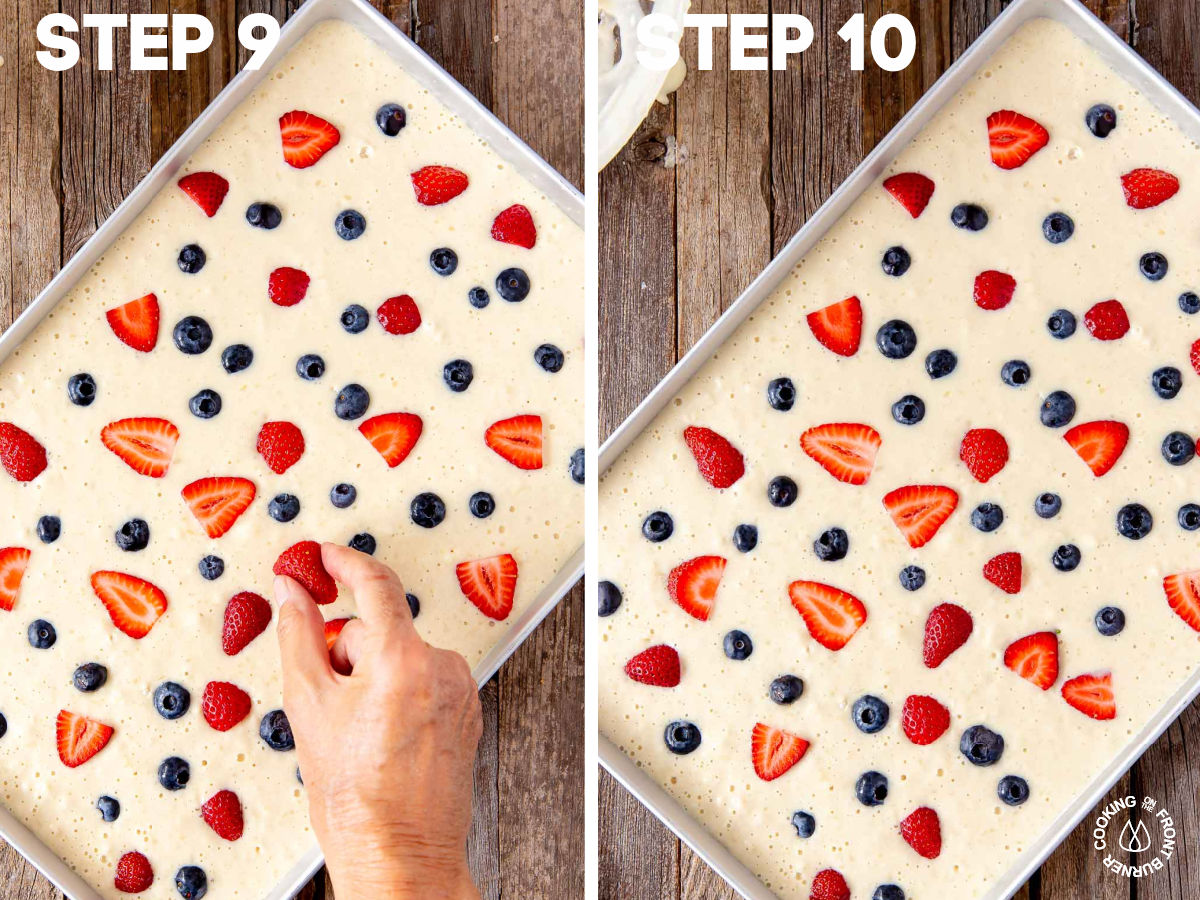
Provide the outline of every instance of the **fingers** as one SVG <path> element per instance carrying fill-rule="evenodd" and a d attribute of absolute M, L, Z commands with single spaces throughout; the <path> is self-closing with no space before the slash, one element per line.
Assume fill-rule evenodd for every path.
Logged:
<path fill-rule="evenodd" d="M 281 653 L 285 694 L 294 695 L 297 688 L 313 689 L 331 680 L 333 676 L 324 634 L 324 620 L 314 600 L 302 586 L 290 577 L 280 576 L 275 578 L 274 589 L 278 609 L 277 632 Z"/>
<path fill-rule="evenodd" d="M 369 630 L 380 629 L 395 630 L 404 635 L 416 636 L 403 585 L 394 571 L 366 554 L 334 544 L 322 544 L 322 560 L 326 568 L 335 579 L 349 587 L 355 599 L 359 614 Z"/>
<path fill-rule="evenodd" d="M 349 674 L 362 656 L 364 643 L 367 633 L 366 625 L 359 619 L 353 618 L 346 623 L 331 650 L 332 666 L 335 671 L 344 674 Z"/>

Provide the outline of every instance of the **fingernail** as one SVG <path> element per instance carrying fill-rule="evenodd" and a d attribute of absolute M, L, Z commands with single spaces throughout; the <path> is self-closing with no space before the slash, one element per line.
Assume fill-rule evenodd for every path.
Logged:
<path fill-rule="evenodd" d="M 276 576 L 274 580 L 274 592 L 277 603 L 281 605 L 288 601 L 292 595 L 291 587 L 288 580 L 281 576 Z"/>

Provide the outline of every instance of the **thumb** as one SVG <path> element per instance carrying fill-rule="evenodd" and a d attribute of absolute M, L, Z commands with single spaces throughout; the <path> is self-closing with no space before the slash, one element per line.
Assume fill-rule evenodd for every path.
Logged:
<path fill-rule="evenodd" d="M 324 633 L 324 620 L 315 602 L 306 590 L 289 576 L 277 576 L 274 587 L 278 610 L 277 635 L 280 647 L 285 696 L 294 696 L 297 688 L 307 693 L 314 691 L 334 679 Z"/>

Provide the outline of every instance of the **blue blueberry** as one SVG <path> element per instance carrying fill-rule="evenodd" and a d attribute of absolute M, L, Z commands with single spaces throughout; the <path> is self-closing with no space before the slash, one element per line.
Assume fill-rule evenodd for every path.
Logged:
<path fill-rule="evenodd" d="M 1120 508 L 1116 517 L 1116 526 L 1119 534 L 1132 540 L 1139 540 L 1149 534 L 1153 526 L 1153 517 L 1146 507 L 1138 503 L 1129 503 Z"/>
<path fill-rule="evenodd" d="M 1115 636 L 1124 630 L 1126 622 L 1125 614 L 1120 608 L 1113 606 L 1105 606 L 1097 612 L 1094 619 L 1095 626 L 1100 634 L 1107 637 Z"/>
<path fill-rule="evenodd" d="M 294 739 L 289 720 L 283 710 L 277 709 L 267 713 L 260 722 L 259 733 L 260 737 L 269 748 L 282 752 L 293 750 L 295 746 Z"/>
<path fill-rule="evenodd" d="M 352 484 L 346 483 L 337 483 L 330 491 L 330 499 L 331 503 L 335 508 L 342 509 L 348 508 L 355 502 L 357 494 L 356 488 Z"/>
<path fill-rule="evenodd" d="M 796 811 L 791 818 L 791 824 L 795 829 L 798 837 L 806 839 L 810 837 L 815 833 L 816 825 L 816 821 L 812 814 L 805 811 Z"/>
<path fill-rule="evenodd" d="M 888 780 L 886 776 L 876 771 L 867 771 L 860 776 L 856 783 L 855 793 L 858 800 L 865 806 L 872 807 L 881 805 L 886 801 L 888 794 Z"/>
<path fill-rule="evenodd" d="M 769 405 L 775 410 L 786 412 L 793 408 L 796 398 L 796 390 L 792 379 L 787 377 L 779 377 L 769 382 L 767 388 L 767 397 Z"/>
<path fill-rule="evenodd" d="M 891 406 L 891 414 L 897 423 L 909 426 L 917 424 L 925 417 L 925 405 L 921 398 L 910 394 L 902 397 Z"/>
<path fill-rule="evenodd" d="M 1193 503 L 1187 503 L 1180 507 L 1177 514 L 1177 520 L 1180 527 L 1187 531 L 1195 531 L 1200 529 L 1200 505 Z"/>
<path fill-rule="evenodd" d="M 975 232 L 980 231 L 988 225 L 989 219 L 988 213 L 980 205 L 968 203 L 962 203 L 957 205 L 952 209 L 950 217 L 952 224 L 959 228 Z"/>
<path fill-rule="evenodd" d="M 803 695 L 804 683 L 799 677 L 791 674 L 785 674 L 774 679 L 771 683 L 769 689 L 769 698 L 778 705 L 789 705 L 795 702 Z"/>
<path fill-rule="evenodd" d="M 1193 315 L 1200 312 L 1200 295 L 1193 291 L 1186 291 L 1181 293 L 1178 299 L 1178 304 L 1181 310 L 1186 314 Z"/>
<path fill-rule="evenodd" d="M 730 660 L 742 661 L 748 658 L 753 652 L 753 643 L 750 637 L 744 632 L 736 629 L 728 632 L 723 638 L 723 648 L 726 655 Z"/>
<path fill-rule="evenodd" d="M 458 255 L 452 248 L 442 247 L 431 252 L 429 262 L 434 272 L 442 276 L 448 276 L 454 273 L 458 266 Z"/>
<path fill-rule="evenodd" d="M 114 537 L 116 543 L 121 550 L 128 552 L 135 552 L 144 549 L 148 544 L 150 537 L 149 526 L 145 520 L 138 518 L 132 518 L 123 523 L 116 531 Z"/>
<path fill-rule="evenodd" d="M 672 517 L 666 511 L 658 510 L 649 514 L 643 521 L 641 530 L 643 535 L 647 540 L 657 543 L 667 540 L 673 533 L 674 526 Z"/>
<path fill-rule="evenodd" d="M 204 870 L 197 866 L 190 865 L 180 868 L 177 872 L 175 878 L 175 887 L 183 900 L 200 900 L 207 895 L 208 881 Z"/>
<path fill-rule="evenodd" d="M 467 390 L 473 379 L 473 365 L 465 359 L 454 359 L 444 365 L 443 370 L 443 380 L 447 387 L 453 392 L 459 393 Z"/>
<path fill-rule="evenodd" d="M 1071 337 L 1076 331 L 1077 323 L 1075 315 L 1066 309 L 1058 309 L 1050 315 L 1047 321 L 1047 328 L 1052 337 L 1062 340 Z"/>
<path fill-rule="evenodd" d="M 1164 366 L 1154 371 L 1151 377 L 1151 383 L 1154 391 L 1161 399 L 1174 399 L 1182 388 L 1182 373 L 1178 368 L 1171 366 Z"/>
<path fill-rule="evenodd" d="M 545 343 L 538 346 L 534 352 L 534 359 L 537 365 L 549 373 L 557 373 L 562 369 L 565 359 L 563 352 L 556 345 Z"/>
<path fill-rule="evenodd" d="M 1032 374 L 1030 366 L 1024 360 L 1011 360 L 1003 364 L 1001 372 L 1002 379 L 1008 386 L 1021 387 L 1028 383 Z"/>
<path fill-rule="evenodd" d="M 203 268 L 206 262 L 206 252 L 196 244 L 185 245 L 180 251 L 177 260 L 178 268 L 186 274 L 196 274 Z"/>
<path fill-rule="evenodd" d="M 163 788 L 169 791 L 177 791 L 183 789 L 190 780 L 190 766 L 187 761 L 179 757 L 169 757 L 162 762 L 158 768 L 158 779 Z"/>
<path fill-rule="evenodd" d="M 36 619 L 28 626 L 27 637 L 30 644 L 34 649 L 46 650 L 54 646 L 57 636 L 54 626 L 44 619 Z"/>
<path fill-rule="evenodd" d="M 569 474 L 573 482 L 577 484 L 585 484 L 585 472 L 586 458 L 584 448 L 578 447 L 572 454 L 569 460 L 568 469 Z"/>
<path fill-rule="evenodd" d="M 190 706 L 190 692 L 178 683 L 168 681 L 158 685 L 153 694 L 153 704 L 160 716 L 168 720 L 178 719 L 187 713 Z"/>
<path fill-rule="evenodd" d="M 894 319 L 883 324 L 879 329 L 876 336 L 877 347 L 884 356 L 891 359 L 904 359 L 913 353 L 917 345 L 917 337 L 913 328 L 905 321 Z"/>
<path fill-rule="evenodd" d="M 767 499 L 774 507 L 788 507 L 797 500 L 799 490 L 795 481 L 787 476 L 777 476 L 769 482 L 767 490 Z"/>
<path fill-rule="evenodd" d="M 890 709 L 888 704 L 878 697 L 871 695 L 864 695 L 856 700 L 853 705 L 851 714 L 852 720 L 859 730 L 867 734 L 874 734 L 882 730 L 888 723 L 890 716 Z"/>
<path fill-rule="evenodd" d="M 679 720 L 670 723 L 666 728 L 664 734 L 664 739 L 668 750 L 677 755 L 686 755 L 695 751 L 701 744 L 701 732 L 695 724 L 688 721 Z"/>
<path fill-rule="evenodd" d="M 995 532 L 1001 525 L 1005 516 L 1002 509 L 997 503 L 985 502 L 978 505 L 971 513 L 971 524 L 980 531 L 986 533 Z"/>
<path fill-rule="evenodd" d="M 531 285 L 529 277 L 525 271 L 519 268 L 513 267 L 501 271 L 497 277 L 495 283 L 496 290 L 503 299 L 509 302 L 521 302 L 529 295 Z"/>
<path fill-rule="evenodd" d="M 982 725 L 974 725 L 967 729 L 963 734 L 960 740 L 960 751 L 968 761 L 975 765 L 984 767 L 992 765 L 1001 759 L 1004 749 L 1004 740 L 1002 736 Z"/>
<path fill-rule="evenodd" d="M 100 813 L 103 821 L 108 822 L 116 821 L 120 814 L 121 809 L 119 801 L 109 795 L 104 795 L 99 798 L 96 803 L 96 807 Z"/>
<path fill-rule="evenodd" d="M 434 528 L 444 520 L 446 512 L 445 504 L 439 496 L 431 492 L 424 492 L 414 497 L 410 504 L 410 516 L 415 525 L 425 528 Z"/>
<path fill-rule="evenodd" d="M 1044 492 L 1035 499 L 1034 506 L 1034 511 L 1040 518 L 1047 519 L 1053 518 L 1061 511 L 1062 505 L 1061 497 L 1057 494 L 1052 492 Z"/>
<path fill-rule="evenodd" d="M 368 555 L 374 555 L 377 548 L 377 542 L 374 536 L 367 532 L 361 532 L 353 536 L 347 544 L 350 548 Z"/>
<path fill-rule="evenodd" d="M 300 511 L 300 500 L 294 495 L 282 492 L 271 499 L 268 505 L 268 512 L 271 518 L 281 523 L 290 522 L 296 518 Z"/>
<path fill-rule="evenodd" d="M 744 523 L 738 525 L 735 529 L 733 535 L 733 542 L 736 549 L 743 553 L 747 553 L 753 550 L 757 546 L 758 538 L 758 530 L 756 526 L 751 524 Z"/>
<path fill-rule="evenodd" d="M 957 357 L 952 350 L 942 348 L 930 352 L 925 358 L 925 369 L 930 378 L 937 379 L 950 375 L 955 369 L 957 365 Z"/>
<path fill-rule="evenodd" d="M 1163 440 L 1161 447 L 1163 458 L 1170 464 L 1174 466 L 1181 466 L 1191 461 L 1195 455 L 1195 441 L 1188 435 L 1179 431 L 1175 431 L 1168 434 Z"/>
<path fill-rule="evenodd" d="M 223 350 L 221 358 L 222 366 L 227 373 L 234 374 L 246 369 L 253 363 L 253 350 L 245 344 L 235 344 L 227 347 Z"/>
<path fill-rule="evenodd" d="M 74 671 L 72 680 L 75 688 L 82 692 L 89 693 L 98 690 L 107 682 L 107 667 L 97 663 L 86 663 L 77 667 Z"/>
<path fill-rule="evenodd" d="M 94 377 L 87 373 L 78 373 L 70 377 L 67 384 L 68 398 L 73 405 L 84 407 L 89 406 L 95 400 L 97 387 Z"/>
<path fill-rule="evenodd" d="M 173 339 L 176 347 L 182 352 L 191 356 L 205 352 L 211 345 L 213 337 L 212 330 L 206 320 L 198 316 L 186 316 L 177 323 L 173 330 Z"/>
<path fill-rule="evenodd" d="M 477 518 L 482 519 L 488 518 L 495 510 L 496 503 L 493 497 L 489 492 L 481 491 L 473 494 L 469 500 L 469 509 L 472 515 Z"/>
<path fill-rule="evenodd" d="M 871 900 L 906 900 L 904 891 L 898 886 L 894 884 L 883 884 L 878 886 L 872 895 Z"/>
<path fill-rule="evenodd" d="M 296 372 L 302 379 L 311 381 L 319 379 L 325 373 L 325 362 L 321 356 L 316 354 L 305 354 L 298 359 L 296 365 Z"/>
<path fill-rule="evenodd" d="M 389 137 L 396 137 L 406 125 L 407 116 L 405 108 L 396 103 L 389 103 L 380 107 L 376 112 L 375 119 L 377 125 L 383 134 Z"/>
<path fill-rule="evenodd" d="M 257 202 L 252 204 L 247 208 L 245 216 L 247 221 L 250 225 L 268 230 L 278 227 L 282 220 L 282 214 L 278 207 L 273 204 L 262 202 Z"/>
<path fill-rule="evenodd" d="M 366 221 L 363 215 L 354 209 L 347 209 L 339 213 L 335 219 L 334 224 L 335 231 L 340 238 L 346 241 L 356 240 L 365 232 Z"/>
<path fill-rule="evenodd" d="M 813 544 L 814 552 L 821 561 L 837 561 L 843 559 L 847 555 L 849 547 L 848 533 L 840 527 L 832 527 L 821 533 L 815 540 Z"/>
<path fill-rule="evenodd" d="M 202 578 L 209 581 L 213 581 L 218 579 L 223 575 L 225 568 L 225 561 L 220 557 L 209 553 L 198 562 L 198 569 Z"/>
<path fill-rule="evenodd" d="M 1063 212 L 1055 212 L 1047 215 L 1042 224 L 1042 229 L 1045 239 L 1052 244 L 1062 244 L 1071 238 L 1075 227 L 1072 218 Z"/>
<path fill-rule="evenodd" d="M 49 544 L 55 542 L 61 535 L 61 531 L 62 527 L 60 518 L 52 515 L 45 515 L 39 518 L 36 527 L 37 536 L 42 543 Z"/>
<path fill-rule="evenodd" d="M 490 296 L 487 290 L 481 286 L 474 286 L 468 292 L 468 301 L 473 308 L 480 309 L 487 307 L 490 302 Z"/>
<path fill-rule="evenodd" d="M 1042 424 L 1051 428 L 1058 428 L 1066 426 L 1074 418 L 1076 411 L 1076 403 L 1074 399 L 1068 392 L 1061 390 L 1056 390 L 1047 395 L 1041 406 L 1040 417 Z"/>
<path fill-rule="evenodd" d="M 997 794 L 1001 801 L 1010 806 L 1018 806 L 1024 803 L 1030 796 L 1030 789 L 1026 780 L 1018 776 L 1009 775 L 1002 778 L 998 783 Z"/>
<path fill-rule="evenodd" d="M 367 309 L 359 304 L 350 304 L 343 309 L 339 320 L 344 330 L 349 333 L 356 334 L 363 332 L 369 326 L 370 315 Z"/>
<path fill-rule="evenodd" d="M 7 731 L 7 721 L 4 715 L 0 713 L 0 738 L 3 738 Z"/>
<path fill-rule="evenodd" d="M 363 416 L 366 412 L 370 402 L 370 395 L 362 385 L 352 382 L 341 389 L 335 399 L 334 410 L 337 417 L 347 421 L 357 419 Z"/>
<path fill-rule="evenodd" d="M 189 399 L 189 409 L 194 416 L 203 419 L 210 419 L 219 414 L 222 408 L 222 399 L 216 391 L 211 389 L 203 389 Z"/>
<path fill-rule="evenodd" d="M 1057 570 L 1068 573 L 1078 567 L 1082 560 L 1082 553 L 1075 544 L 1062 544 L 1052 553 L 1052 563 Z"/>
<path fill-rule="evenodd" d="M 1139 270 L 1144 277 L 1151 281 L 1160 281 L 1166 276 L 1168 269 L 1168 262 L 1165 256 L 1159 252 L 1152 251 L 1142 255 L 1139 260 Z"/>
<path fill-rule="evenodd" d="M 915 565 L 910 565 L 903 568 L 899 575 L 900 584 L 903 589 L 912 592 L 920 589 L 926 584 L 926 572 L 922 567 Z"/>
<path fill-rule="evenodd" d="M 900 246 L 893 246 L 886 250 L 881 260 L 881 266 L 885 274 L 895 277 L 900 277 L 907 272 L 911 264 L 911 257 L 907 250 Z"/>
<path fill-rule="evenodd" d="M 1117 122 L 1117 115 L 1115 109 L 1107 104 L 1096 104 L 1089 108 L 1085 115 L 1085 123 L 1090 132 L 1098 138 L 1105 138 L 1115 129 Z"/>
<path fill-rule="evenodd" d="M 409 591 L 406 595 L 406 602 L 409 608 L 411 617 L 415 620 L 420 615 L 420 603 L 419 598 L 414 594 Z"/>
<path fill-rule="evenodd" d="M 620 608 L 623 598 L 622 592 L 613 582 L 605 580 L 600 582 L 597 587 L 598 613 L 599 617 L 607 617 L 612 615 Z"/>

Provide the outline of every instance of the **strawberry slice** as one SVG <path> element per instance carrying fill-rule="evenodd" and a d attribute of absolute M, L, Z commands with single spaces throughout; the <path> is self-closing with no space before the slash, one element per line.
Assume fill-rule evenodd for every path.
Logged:
<path fill-rule="evenodd" d="M 11 477 L 22 483 L 32 481 L 46 469 L 48 463 L 45 448 L 30 434 L 14 424 L 0 421 L 0 463 Z"/>
<path fill-rule="evenodd" d="M 242 806 L 238 797 L 233 791 L 226 789 L 218 792 L 208 799 L 201 808 L 201 815 L 206 824 L 220 837 L 227 841 L 237 841 L 244 833 L 244 818 Z"/>
<path fill-rule="evenodd" d="M 390 468 L 398 467 L 409 455 L 423 432 L 423 421 L 417 414 L 396 412 L 377 415 L 366 420 L 360 425 L 358 430 L 371 444 L 382 457 Z"/>
<path fill-rule="evenodd" d="M 433 206 L 445 203 L 463 193 L 469 185 L 469 177 L 464 173 L 448 166 L 430 165 L 411 173 L 411 178 L 417 202 L 426 206 Z"/>
<path fill-rule="evenodd" d="M 999 554 L 991 558 L 984 564 L 983 572 L 984 578 L 1008 594 L 1017 594 L 1021 590 L 1022 582 L 1022 558 L 1020 553 L 1010 551 Z"/>
<path fill-rule="evenodd" d="M 151 583 L 130 574 L 113 571 L 99 571 L 92 574 L 90 579 L 93 590 L 105 607 L 114 625 L 125 634 L 135 639 L 144 638 L 167 609 L 167 598 L 163 591 Z"/>
<path fill-rule="evenodd" d="M 902 728 L 905 734 L 912 743 L 921 746 L 929 745 L 938 739 L 948 730 L 951 720 L 949 710 L 935 698 L 925 695 L 910 695 L 904 702 L 902 714 Z"/>
<path fill-rule="evenodd" d="M 900 824 L 900 832 L 903 839 L 923 858 L 933 860 L 940 855 L 942 847 L 942 838 L 939 818 L 937 813 L 929 807 L 920 807 L 908 815 Z"/>
<path fill-rule="evenodd" d="M 667 588 L 670 598 L 688 614 L 701 621 L 708 621 L 715 603 L 717 591 L 727 562 L 726 558 L 709 555 L 690 559 L 673 568 L 669 574 Z"/>
<path fill-rule="evenodd" d="M 977 481 L 984 484 L 1005 467 L 1009 457 L 1009 449 L 1006 441 L 1002 434 L 994 429 L 986 428 L 970 429 L 965 435 L 960 446 L 960 458 Z"/>
<path fill-rule="evenodd" d="M 302 301 L 306 295 L 310 282 L 310 278 L 303 270 L 285 266 L 274 269 L 269 276 L 268 287 L 268 297 L 275 305 L 283 307 L 291 307 Z"/>
<path fill-rule="evenodd" d="M 181 490 L 184 501 L 210 538 L 218 538 L 224 535 L 251 504 L 257 494 L 254 483 L 243 477 L 206 477 L 190 483 Z"/>
<path fill-rule="evenodd" d="M 879 433 L 868 425 L 856 423 L 828 423 L 810 428 L 800 436 L 800 445 L 804 452 L 838 480 L 852 485 L 863 485 L 869 480 L 877 454 L 882 442 Z"/>
<path fill-rule="evenodd" d="M 1126 447 L 1130 432 L 1128 426 L 1118 421 L 1101 420 L 1092 422 L 1082 423 L 1071 428 L 1064 435 L 1064 439 L 1088 466 L 1096 477 L 1101 477 L 1110 471 L 1116 464 Z"/>
<path fill-rule="evenodd" d="M 824 346 L 836 354 L 846 357 L 854 356 L 860 346 L 863 318 L 861 303 L 857 296 L 852 296 L 844 300 L 808 314 L 806 320 L 815 338 Z"/>
<path fill-rule="evenodd" d="M 221 205 L 229 189 L 229 183 L 225 178 L 215 172 L 195 172 L 184 176 L 177 182 L 180 189 L 200 207 L 209 218 L 213 217 Z"/>
<path fill-rule="evenodd" d="M 1084 323 L 1090 334 L 1100 341 L 1118 340 L 1130 330 L 1130 321 L 1122 303 L 1114 298 L 1096 303 L 1084 314 Z"/>
<path fill-rule="evenodd" d="M 744 458 L 740 451 L 723 436 L 706 427 L 688 426 L 683 433 L 684 439 L 694 457 L 701 476 L 712 486 L 719 489 L 729 488 L 745 474 Z"/>
<path fill-rule="evenodd" d="M 543 467 L 543 429 L 541 417 L 536 415 L 518 415 L 492 424 L 485 433 L 485 441 L 488 447 L 518 468 L 525 470 L 536 470 Z"/>
<path fill-rule="evenodd" d="M 832 651 L 838 651 L 845 646 L 867 619 L 867 610 L 864 604 L 854 595 L 832 586 L 817 582 L 798 580 L 789 584 L 789 596 L 793 606 L 803 619 L 810 634 L 819 644 Z"/>
<path fill-rule="evenodd" d="M 1002 169 L 1011 170 L 1023 165 L 1037 152 L 1046 146 L 1049 140 L 1049 135 L 1045 128 L 1033 119 L 1011 110 L 1002 109 L 989 115 L 987 121 L 991 158 L 994 164 Z"/>
<path fill-rule="evenodd" d="M 0 550 L 0 610 L 11 611 L 16 603 L 21 585 L 31 554 L 28 549 L 19 547 L 9 547 Z"/>
<path fill-rule="evenodd" d="M 494 220 L 491 231 L 492 237 L 497 241 L 531 249 L 535 246 L 537 235 L 536 228 L 530 211 L 524 205 L 516 204 L 499 213 Z"/>
<path fill-rule="evenodd" d="M 286 163 L 294 168 L 300 169 L 312 166 L 340 141 L 340 133 L 337 128 L 323 118 L 302 110 L 293 110 L 286 113 L 279 119 L 283 156 Z"/>
<path fill-rule="evenodd" d="M 651 686 L 674 687 L 681 682 L 681 670 L 679 654 L 674 648 L 664 644 L 659 644 L 642 651 L 629 660 L 625 667 L 626 674 L 634 681 Z"/>
<path fill-rule="evenodd" d="M 751 751 L 753 764 L 756 774 L 764 781 L 773 781 L 784 774 L 803 758 L 809 746 L 809 742 L 794 733 L 767 725 L 760 722 L 754 726 L 751 738 Z"/>
<path fill-rule="evenodd" d="M 976 305 L 982 309 L 992 311 L 1001 309 L 1007 306 L 1013 298 L 1017 284 L 1014 277 L 1006 273 L 995 270 L 985 270 L 975 277 L 973 297 Z"/>
<path fill-rule="evenodd" d="M 1179 179 L 1167 171 L 1151 168 L 1137 168 L 1121 176 L 1121 183 L 1126 202 L 1129 207 L 1140 210 L 1156 207 L 1172 197 L 1178 192 L 1180 185 Z"/>
<path fill-rule="evenodd" d="M 455 568 L 461 591 L 468 600 L 487 617 L 496 620 L 505 620 L 512 610 L 518 575 L 518 567 L 513 555 L 506 554 L 460 563 Z"/>
<path fill-rule="evenodd" d="M 139 352 L 150 352 L 156 345 L 158 336 L 160 319 L 160 309 L 156 295 L 151 293 L 105 312 L 106 318 L 112 330 L 119 340 Z"/>
<path fill-rule="evenodd" d="M 324 626 L 324 635 L 327 648 L 329 652 L 331 665 L 336 672 L 345 676 L 352 674 L 352 670 L 346 661 L 335 659 L 332 652 L 335 644 L 345 626 L 352 619 L 345 617 L 327 621 Z"/>
<path fill-rule="evenodd" d="M 305 442 L 302 432 L 295 424 L 285 421 L 270 421 L 263 424 L 257 437 L 256 449 L 273 472 L 281 475 L 302 458 L 305 448 Z"/>
<path fill-rule="evenodd" d="M 1200 631 L 1200 570 L 1190 570 L 1166 576 L 1163 580 L 1163 586 L 1170 608 L 1194 630 Z"/>
<path fill-rule="evenodd" d="M 228 603 L 224 612 L 222 634 L 222 651 L 229 656 L 237 655 L 257 637 L 265 631 L 272 617 L 272 611 L 268 602 L 261 596 L 252 592 L 244 591 L 235 595 Z"/>
<path fill-rule="evenodd" d="M 883 497 L 883 503 L 897 526 L 911 547 L 917 549 L 929 542 L 957 507 L 959 495 L 950 487 L 934 485 L 912 485 L 894 489 Z"/>
<path fill-rule="evenodd" d="M 89 760 L 106 746 L 115 731 L 112 727 L 96 720 L 62 709 L 58 715 L 56 721 L 56 743 L 60 760 L 69 768 L 76 768 Z"/>
<path fill-rule="evenodd" d="M 334 602 L 337 598 L 337 584 L 322 563 L 320 544 L 311 540 L 298 542 L 281 553 L 273 567 L 273 574 L 293 578 L 310 593 L 316 603 L 322 605 Z"/>
<path fill-rule="evenodd" d="M 124 419 L 108 424 L 102 429 L 101 436 L 104 445 L 137 473 L 155 478 L 161 478 L 167 473 L 179 435 L 178 429 L 169 421 L 161 418 L 141 417 Z"/>
<path fill-rule="evenodd" d="M 923 649 L 924 664 L 929 668 L 937 668 L 953 653 L 965 644 L 973 630 L 973 621 L 969 613 L 961 607 L 951 603 L 943 603 L 931 610 L 925 625 Z"/>
<path fill-rule="evenodd" d="M 1098 720 L 1113 720 L 1116 716 L 1116 707 L 1112 685 L 1112 677 L 1110 672 L 1082 674 L 1064 682 L 1061 691 L 1063 698 L 1070 706 L 1091 718 Z"/>
<path fill-rule="evenodd" d="M 835 869 L 823 869 L 814 875 L 810 893 L 809 900 L 850 900 L 851 894 L 844 876 Z"/>
<path fill-rule="evenodd" d="M 1192 367 L 1200 376 L 1200 339 L 1198 339 L 1191 345 L 1189 357 Z"/>
<path fill-rule="evenodd" d="M 917 219 L 926 207 L 935 189 L 935 184 L 928 176 L 914 172 L 904 172 L 892 176 L 883 181 L 883 186 L 908 212 L 912 218 Z"/>
<path fill-rule="evenodd" d="M 1059 669 L 1059 644 L 1057 636 L 1054 632 L 1044 631 L 1028 635 L 1015 641 L 1006 648 L 1004 655 L 1005 666 L 1042 690 L 1048 690 L 1057 680 Z"/>

